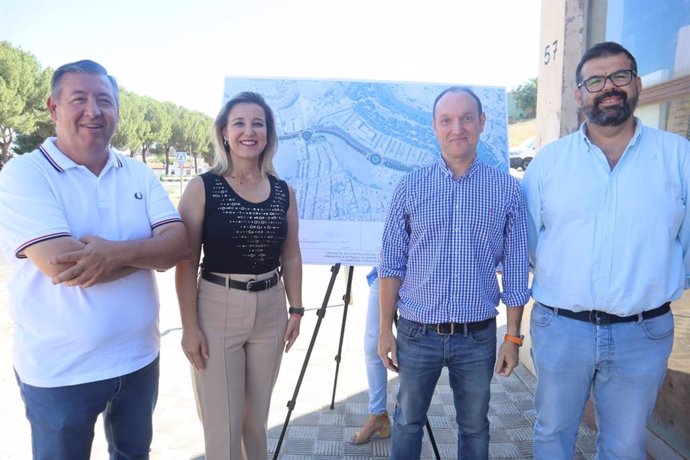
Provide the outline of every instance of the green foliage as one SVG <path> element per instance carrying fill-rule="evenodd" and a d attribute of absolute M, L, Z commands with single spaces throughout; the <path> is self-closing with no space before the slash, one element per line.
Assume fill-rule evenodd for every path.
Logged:
<path fill-rule="evenodd" d="M 133 153 L 138 150 L 140 143 L 140 138 L 148 134 L 148 127 L 144 123 L 144 106 L 141 96 L 130 92 L 121 87 L 120 92 L 119 121 L 118 126 L 115 134 L 111 142 L 113 146 L 121 150 L 128 150 Z"/>
<path fill-rule="evenodd" d="M 39 63 L 33 55 L 12 46 L 8 41 L 1 41 L 0 46 L 0 168 L 9 158 L 10 147 L 15 140 L 16 133 L 20 132 L 29 135 L 33 134 L 38 124 L 49 120 L 45 102 L 49 93 L 49 86 L 51 71 L 41 68 Z"/>
<path fill-rule="evenodd" d="M 35 129 L 31 132 L 27 134 L 17 132 L 13 148 L 13 153 L 20 155 L 34 150 L 40 146 L 47 137 L 55 136 L 55 129 L 54 124 L 50 118 L 46 120 L 42 120 L 36 123 Z"/>
<path fill-rule="evenodd" d="M 183 109 L 181 116 L 174 118 L 172 126 L 172 143 L 176 146 L 177 150 L 187 151 L 193 158 L 195 170 L 198 168 L 198 159 L 200 154 L 209 165 L 212 161 L 212 153 L 211 132 L 212 120 L 210 117 L 199 112 L 186 110 Z"/>
<path fill-rule="evenodd" d="M 513 92 L 513 96 L 516 106 L 524 113 L 526 118 L 534 118 L 536 115 L 537 93 L 537 78 L 533 78 L 518 86 Z"/>

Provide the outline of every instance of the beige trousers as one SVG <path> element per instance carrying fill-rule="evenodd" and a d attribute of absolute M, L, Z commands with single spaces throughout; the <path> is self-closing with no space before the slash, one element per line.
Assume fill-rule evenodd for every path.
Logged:
<path fill-rule="evenodd" d="M 281 362 L 288 316 L 286 306 L 285 290 L 282 280 L 274 287 L 258 292 L 251 292 L 226 288 L 199 278 L 198 315 L 200 327 L 208 342 L 209 356 L 204 370 L 193 370 L 193 381 L 198 410 L 203 425 L 207 460 L 265 460 L 267 456 L 267 444 L 266 433 L 271 394 L 275 384 Z M 232 279 L 243 281 L 254 279 L 260 280 L 272 276 L 274 271 L 263 275 L 231 275 Z"/>

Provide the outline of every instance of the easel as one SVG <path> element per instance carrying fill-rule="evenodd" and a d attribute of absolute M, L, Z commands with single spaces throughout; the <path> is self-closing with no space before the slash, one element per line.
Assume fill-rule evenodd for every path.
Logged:
<path fill-rule="evenodd" d="M 288 411 L 274 454 L 273 460 L 277 460 L 284 437 L 293 411 L 295 407 L 297 398 L 313 349 L 321 324 L 326 312 L 334 284 L 340 269 L 340 263 L 336 263 L 331 268 L 331 275 L 325 295 L 321 306 L 317 311 L 318 319 L 313 332 L 310 342 L 292 397 L 287 403 Z M 335 358 L 336 364 L 331 404 L 329 409 L 334 410 L 334 404 L 343 343 L 348 309 L 351 298 L 351 290 L 354 270 L 354 266 L 349 266 L 347 278 L 346 291 L 343 297 L 344 305 L 338 351 Z M 429 437 L 437 460 L 440 460 L 440 455 L 428 419 L 426 425 Z"/>

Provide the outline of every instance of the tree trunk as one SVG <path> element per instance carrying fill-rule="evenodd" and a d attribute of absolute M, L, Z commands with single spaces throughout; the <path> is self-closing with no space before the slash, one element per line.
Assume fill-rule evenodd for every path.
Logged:
<path fill-rule="evenodd" d="M 169 157 L 169 152 L 170 148 L 168 147 L 169 148 L 165 148 L 165 174 L 166 176 L 169 175 L 169 162 L 170 164 Z"/>
<path fill-rule="evenodd" d="M 146 156 L 148 151 L 148 145 L 144 144 L 142 146 L 142 160 L 144 164 L 147 164 Z"/>
<path fill-rule="evenodd" d="M 10 155 L 10 147 L 14 139 L 14 134 L 11 128 L 0 127 L 0 170 L 9 159 Z"/>

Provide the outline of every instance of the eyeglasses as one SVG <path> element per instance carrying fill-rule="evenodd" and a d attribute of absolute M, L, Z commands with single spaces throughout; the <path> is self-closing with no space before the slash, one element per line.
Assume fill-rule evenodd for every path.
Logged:
<path fill-rule="evenodd" d="M 628 85 L 636 74 L 633 70 L 629 69 L 617 71 L 610 75 L 606 76 L 593 76 L 581 82 L 577 85 L 577 88 L 585 87 L 586 90 L 591 93 L 596 93 L 602 91 L 606 85 L 606 81 L 609 80 L 617 87 L 622 87 Z"/>

